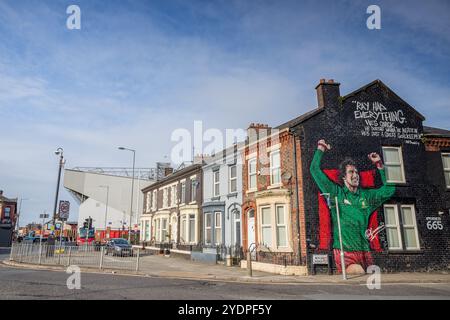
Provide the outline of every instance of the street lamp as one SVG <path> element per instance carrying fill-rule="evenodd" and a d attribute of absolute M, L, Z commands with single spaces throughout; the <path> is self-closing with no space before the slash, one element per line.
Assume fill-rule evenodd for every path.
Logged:
<path fill-rule="evenodd" d="M 52 221 L 52 225 L 55 226 L 56 215 L 57 211 L 57 206 L 59 191 L 61 174 L 62 168 L 65 162 L 64 160 L 63 153 L 63 148 L 59 147 L 55 152 L 55 155 L 59 155 L 60 157 L 59 161 L 59 165 L 57 181 L 56 191 L 54 207 Z"/>
<path fill-rule="evenodd" d="M 133 159 L 132 176 L 131 195 L 130 215 L 129 223 L 128 230 L 129 228 L 128 237 L 129 242 L 131 239 L 131 227 L 132 219 L 133 201 L 134 182 L 134 178 L 135 160 L 135 150 L 123 147 L 118 147 L 119 150 L 124 150 L 128 151 L 133 152 Z"/>
<path fill-rule="evenodd" d="M 18 234 L 18 232 L 20 227 L 19 224 L 20 214 L 21 216 L 22 201 L 32 200 L 29 198 L 21 198 L 19 204 L 18 210 L 16 216 L 17 214 L 16 226 L 16 230 Z"/>
<path fill-rule="evenodd" d="M 107 217 L 108 207 L 109 191 L 109 185 L 101 185 L 98 187 L 105 188 L 106 188 L 107 192 L 106 198 L 106 202 L 105 217 L 104 229 L 105 231 L 105 238 L 106 240 L 107 224 Z"/>

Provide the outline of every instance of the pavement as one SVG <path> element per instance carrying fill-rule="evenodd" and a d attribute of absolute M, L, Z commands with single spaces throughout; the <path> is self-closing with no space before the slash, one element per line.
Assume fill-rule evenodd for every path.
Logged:
<path fill-rule="evenodd" d="M 285 285 L 306 284 L 335 284 L 339 285 L 352 284 L 366 284 L 368 279 L 372 275 L 356 275 L 349 276 L 347 280 L 343 280 L 341 275 L 327 275 L 291 276 L 277 275 L 269 273 L 254 271 L 251 277 L 248 275 L 247 270 L 237 266 L 229 267 L 220 264 L 214 265 L 192 261 L 178 257 L 167 257 L 163 255 L 154 254 L 141 257 L 139 272 L 128 271 L 124 270 L 101 270 L 93 268 L 85 268 L 81 267 L 81 272 L 126 275 L 175 279 L 230 282 L 261 284 L 281 284 Z M 423 273 L 404 272 L 400 273 L 385 273 L 381 274 L 381 282 L 384 284 L 404 284 L 419 283 L 423 284 L 442 283 L 450 283 L 450 276 L 449 272 L 432 273 Z M 61 271 L 66 269 L 65 267 L 55 266 L 42 266 L 17 263 L 9 260 L 4 256 L 3 263 L 8 266 L 39 270 L 56 270 Z"/>

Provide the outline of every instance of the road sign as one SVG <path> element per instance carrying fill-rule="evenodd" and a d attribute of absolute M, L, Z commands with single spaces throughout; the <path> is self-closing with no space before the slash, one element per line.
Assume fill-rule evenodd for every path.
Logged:
<path fill-rule="evenodd" d="M 67 220 L 69 216 L 70 206 L 70 202 L 68 201 L 61 200 L 59 204 L 59 216 L 60 220 Z"/>
<path fill-rule="evenodd" d="M 40 218 L 42 219 L 46 219 L 49 218 L 49 214 L 40 214 Z"/>

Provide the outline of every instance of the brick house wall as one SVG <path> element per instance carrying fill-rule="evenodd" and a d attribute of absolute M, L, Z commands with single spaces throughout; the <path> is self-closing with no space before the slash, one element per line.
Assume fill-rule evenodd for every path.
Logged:
<path fill-rule="evenodd" d="M 322 170 L 333 170 L 338 168 L 341 161 L 347 157 L 353 158 L 360 172 L 374 170 L 374 166 L 367 157 L 370 152 L 378 152 L 383 159 L 382 146 L 401 147 L 406 183 L 396 183 L 395 195 L 384 204 L 408 204 L 414 205 L 420 250 L 390 250 L 386 228 L 377 235 L 381 247 L 379 251 L 371 251 L 375 264 L 385 271 L 407 271 L 445 269 L 449 266 L 450 230 L 450 221 L 448 211 L 450 207 L 450 193 L 443 186 L 444 175 L 439 155 L 426 150 L 423 138 L 424 132 L 423 125 L 424 117 L 381 82 L 377 80 L 341 98 L 339 84 L 332 82 L 321 82 L 317 88 L 317 92 L 320 112 L 293 127 L 293 132 L 300 138 L 301 151 L 297 153 L 301 159 L 302 189 L 305 214 L 306 237 L 311 241 L 312 247 L 310 253 L 326 253 L 333 257 L 331 245 L 325 250 L 319 250 L 322 229 L 319 213 L 319 190 L 310 173 L 310 165 L 319 140 L 324 139 L 333 147 L 324 154 L 321 165 Z M 428 219 L 440 219 L 443 230 L 430 230 L 427 226 Z M 385 218 L 384 205 L 378 209 L 378 224 L 382 226 L 386 223 Z M 373 123 L 374 111 L 389 113 L 384 120 Z M 380 175 L 375 169 L 375 187 L 381 186 Z M 405 230 L 401 221 L 401 233 Z M 441 211 L 448 212 L 439 216 Z"/>
<path fill-rule="evenodd" d="M 265 125 L 256 125 L 252 124 L 248 129 L 259 130 L 269 130 L 268 134 L 263 133 L 257 143 L 253 143 L 254 141 L 247 141 L 244 151 L 243 168 L 243 217 L 242 221 L 243 225 L 243 244 L 244 248 L 248 248 L 250 244 L 248 230 L 249 213 L 252 209 L 254 213 L 255 237 L 255 242 L 261 245 L 262 239 L 260 232 L 261 230 L 261 207 L 268 205 L 272 208 L 274 203 L 285 204 L 286 213 L 285 217 L 289 220 L 287 233 L 288 235 L 287 239 L 289 248 L 278 248 L 272 243 L 271 251 L 283 253 L 291 253 L 295 260 L 305 261 L 306 233 L 304 219 L 303 192 L 301 183 L 297 184 L 296 177 L 301 180 L 302 174 L 300 141 L 296 138 L 297 168 L 297 176 L 295 171 L 294 138 L 289 129 L 289 123 L 288 123 L 272 129 Z M 279 145 L 281 173 L 281 185 L 275 188 L 271 185 L 270 174 L 263 174 L 264 170 L 268 172 L 270 167 L 269 152 L 274 145 Z M 262 173 L 257 175 L 257 186 L 255 192 L 249 192 L 249 156 L 257 154 L 257 166 L 256 171 Z M 276 130 L 279 130 L 277 136 L 265 138 L 271 134 L 275 134 Z M 297 222 L 297 216 L 299 212 L 300 231 Z M 276 228 L 272 228 L 272 233 L 276 233 Z M 299 245 L 299 236 L 300 238 L 300 248 Z"/>
<path fill-rule="evenodd" d="M 0 190 L 0 246 L 10 246 L 11 244 L 13 233 L 15 229 L 15 225 L 17 217 L 16 218 L 17 199 L 10 199 L 3 196 L 3 192 L 4 191 Z M 9 212 L 9 217 L 6 216 L 7 209 Z"/>
<path fill-rule="evenodd" d="M 141 229 L 143 234 L 149 233 L 152 240 L 155 236 L 155 219 L 161 218 L 168 219 L 168 232 L 170 236 L 170 242 L 177 243 L 180 241 L 180 219 L 183 214 L 196 214 L 196 243 L 201 242 L 201 234 L 202 218 L 199 209 L 202 203 L 202 175 L 201 164 L 195 164 L 186 167 L 169 175 L 163 179 L 142 190 L 144 197 L 144 211 L 141 217 Z M 191 200 L 191 178 L 197 182 L 196 198 Z M 181 181 L 185 180 L 185 203 L 180 203 L 181 197 Z M 177 194 L 177 204 L 171 204 L 172 194 L 172 190 L 171 186 L 175 186 Z M 163 207 L 164 191 L 167 187 L 167 201 L 168 207 Z M 156 209 L 153 207 L 153 191 L 157 191 L 156 194 L 157 200 Z M 147 210 L 147 201 L 151 200 L 149 210 Z M 147 225 L 150 229 L 147 233 L 146 230 Z M 148 240 L 141 237 L 141 240 Z M 151 197 L 147 196 L 150 193 Z"/>

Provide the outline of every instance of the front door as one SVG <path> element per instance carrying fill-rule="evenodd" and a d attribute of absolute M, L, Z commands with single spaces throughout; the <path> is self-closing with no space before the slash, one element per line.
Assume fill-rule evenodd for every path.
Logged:
<path fill-rule="evenodd" d="M 249 247 L 253 244 L 255 244 L 255 220 L 254 211 L 252 208 L 248 213 L 247 233 L 248 241 L 248 247 Z"/>

